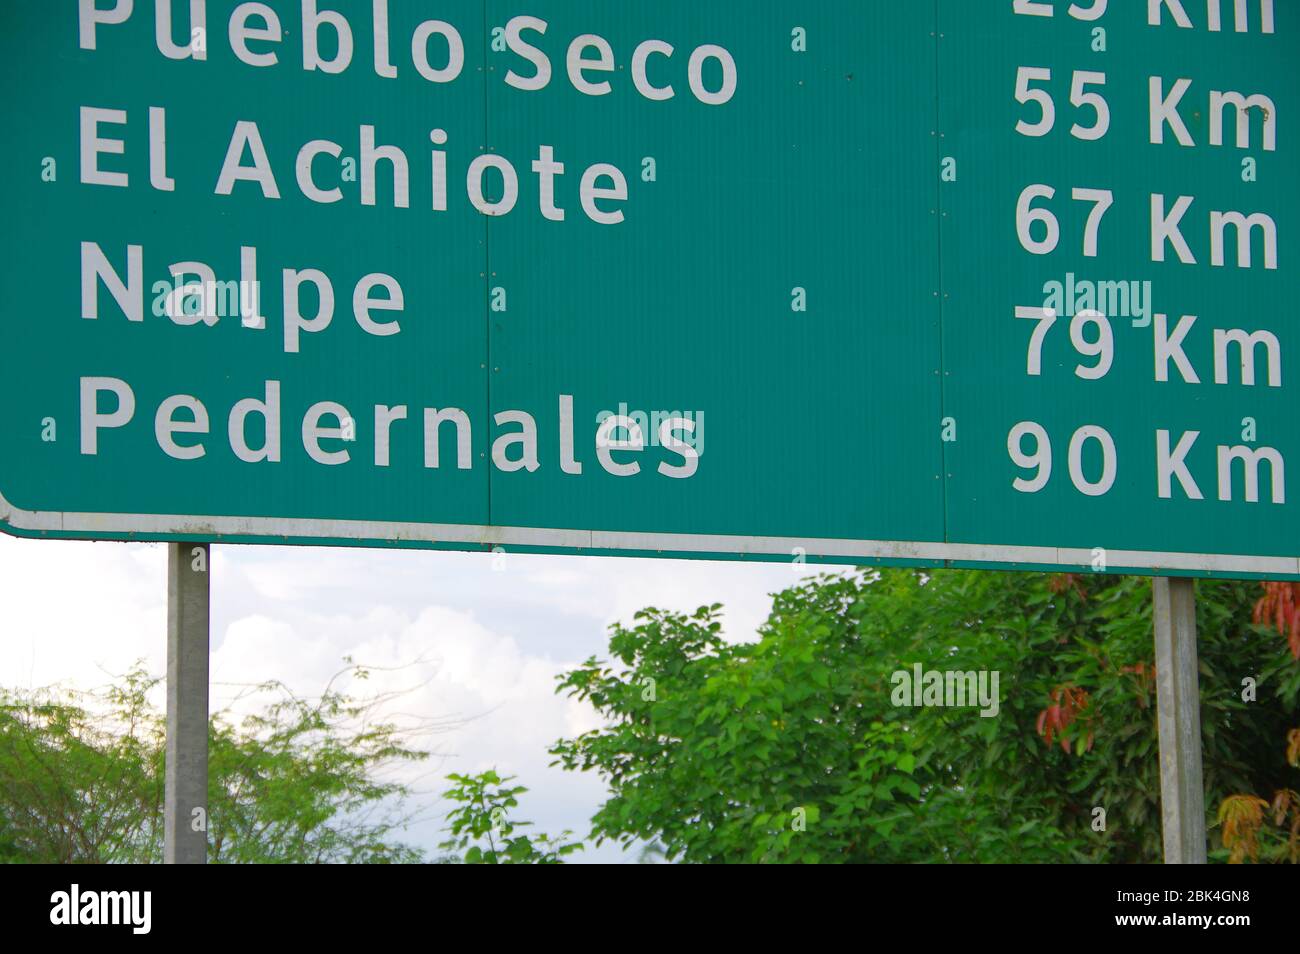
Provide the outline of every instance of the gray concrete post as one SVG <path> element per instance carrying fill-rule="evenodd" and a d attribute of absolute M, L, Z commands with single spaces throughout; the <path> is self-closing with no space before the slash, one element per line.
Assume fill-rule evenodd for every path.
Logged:
<path fill-rule="evenodd" d="M 164 863 L 202 864 L 206 861 L 207 817 L 209 682 L 209 546 L 205 544 L 168 543 L 168 607 L 164 821 Z"/>
<path fill-rule="evenodd" d="M 1155 653 L 1157 683 L 1161 794 L 1164 859 L 1167 864 L 1205 864 L 1207 859 L 1204 786 L 1203 779 L 1194 580 L 1186 578 L 1157 578 L 1153 580 Z"/>

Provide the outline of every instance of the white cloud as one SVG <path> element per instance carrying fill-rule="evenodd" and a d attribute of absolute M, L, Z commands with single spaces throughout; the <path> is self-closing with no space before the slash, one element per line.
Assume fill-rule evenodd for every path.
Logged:
<path fill-rule="evenodd" d="M 85 688 L 102 685 L 140 659 L 144 659 L 153 671 L 162 672 L 165 661 L 166 594 L 166 549 L 160 546 L 17 540 L 0 534 L 0 578 L 6 598 L 0 625 L 0 682 L 9 687 L 34 688 L 60 682 Z"/>

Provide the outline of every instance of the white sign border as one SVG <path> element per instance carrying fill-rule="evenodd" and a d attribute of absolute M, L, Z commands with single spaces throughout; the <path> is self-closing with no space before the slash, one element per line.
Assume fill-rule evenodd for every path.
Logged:
<path fill-rule="evenodd" d="M 223 537 L 254 537 L 269 545 L 276 539 L 373 542 L 479 546 L 513 546 L 585 551 L 625 551 L 741 555 L 790 558 L 799 553 L 811 558 L 1069 566 L 1090 567 L 1095 557 L 1091 549 L 926 542 L 612 531 L 329 519 L 32 511 L 13 506 L 0 491 L 0 523 L 33 535 L 43 533 L 150 537 L 189 537 L 211 541 Z M 1108 567 L 1207 573 L 1300 576 L 1300 558 L 1105 549 Z"/>

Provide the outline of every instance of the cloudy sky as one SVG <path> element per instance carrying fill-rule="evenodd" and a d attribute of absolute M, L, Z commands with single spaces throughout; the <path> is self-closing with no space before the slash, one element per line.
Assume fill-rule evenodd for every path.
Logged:
<path fill-rule="evenodd" d="M 593 654 L 606 656 L 608 626 L 649 605 L 686 611 L 711 602 L 724 603 L 728 639 L 749 640 L 770 609 L 771 594 L 796 582 L 807 568 L 775 564 L 309 548 L 217 546 L 213 555 L 212 652 L 213 709 L 224 707 L 247 684 L 279 679 L 302 695 L 317 695 L 349 655 L 361 664 L 397 669 L 372 676 L 370 690 L 413 689 L 401 702 L 402 711 L 456 724 L 428 741 L 441 756 L 420 769 L 419 788 L 441 792 L 444 774 L 494 768 L 530 787 L 519 813 L 550 833 L 567 828 L 583 836 L 604 792 L 599 778 L 548 768 L 550 742 L 598 725 L 593 710 L 554 693 L 555 674 Z M 61 683 L 83 689 L 100 686 L 141 659 L 154 674 L 165 672 L 165 545 L 18 540 L 0 534 L 0 574 L 5 582 L 6 610 L 0 647 L 0 684 L 31 689 Z M 432 850 L 439 840 L 445 802 L 406 834 L 410 841 Z M 608 845 L 582 853 L 582 860 L 635 860 Z"/>

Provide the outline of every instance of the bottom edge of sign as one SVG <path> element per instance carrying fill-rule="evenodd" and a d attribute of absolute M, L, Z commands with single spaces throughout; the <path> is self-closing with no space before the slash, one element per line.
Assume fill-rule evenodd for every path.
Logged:
<path fill-rule="evenodd" d="M 905 541 L 592 530 L 354 520 L 29 511 L 14 507 L 0 494 L 0 528 L 16 536 L 114 540 L 198 540 L 237 543 L 397 547 L 477 550 L 510 547 L 521 552 L 579 553 L 726 559 L 749 558 L 769 562 L 947 566 L 984 568 L 1059 569 L 1187 575 L 1228 575 L 1250 577 L 1300 577 L 1300 558 L 1127 549 L 1077 548 L 922 541 Z"/>

